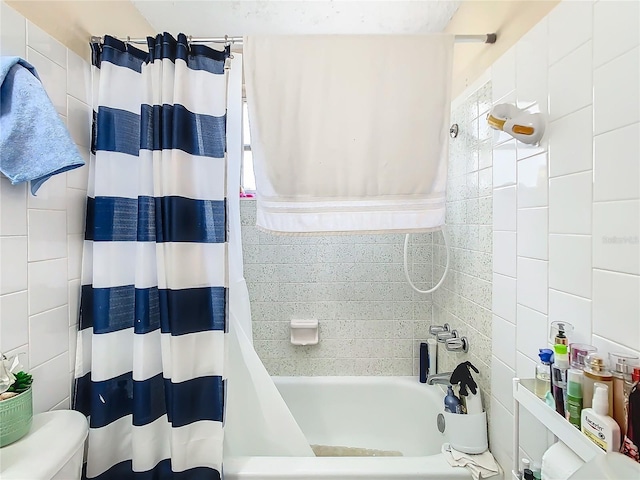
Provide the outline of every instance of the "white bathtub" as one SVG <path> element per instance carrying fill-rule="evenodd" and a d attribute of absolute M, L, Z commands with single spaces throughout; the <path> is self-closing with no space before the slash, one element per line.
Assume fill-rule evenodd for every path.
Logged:
<path fill-rule="evenodd" d="M 241 457 L 225 459 L 224 470 L 226 480 L 300 480 L 381 479 L 390 480 L 413 479 L 470 479 L 470 474 L 464 469 L 451 467 L 440 453 L 441 445 L 448 439 L 436 429 L 436 416 L 441 411 L 444 394 L 439 387 L 420 384 L 415 377 L 274 377 L 275 383 L 310 444 L 354 447 L 401 452 L 403 457 Z"/>

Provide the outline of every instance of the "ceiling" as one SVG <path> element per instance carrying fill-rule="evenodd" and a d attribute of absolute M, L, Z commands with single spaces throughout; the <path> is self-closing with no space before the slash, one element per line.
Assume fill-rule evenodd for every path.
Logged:
<path fill-rule="evenodd" d="M 197 1 L 192 0 L 166 1 L 132 0 L 134 5 L 156 31 L 183 32 L 188 35 L 199 36 L 232 36 L 266 34 L 397 34 L 432 33 L 443 31 L 462 2 L 458 0 L 405 1 L 401 0 L 374 1 L 334 0 L 310 0 L 284 1 L 280 0 L 244 1 Z"/>

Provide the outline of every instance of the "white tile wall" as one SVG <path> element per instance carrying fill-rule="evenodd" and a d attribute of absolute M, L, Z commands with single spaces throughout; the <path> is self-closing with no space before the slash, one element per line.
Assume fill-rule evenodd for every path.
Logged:
<path fill-rule="evenodd" d="M 516 53 L 514 48 L 511 48 L 492 65 L 492 98 L 494 103 L 502 103 L 502 99 L 514 91 L 516 87 Z"/>
<path fill-rule="evenodd" d="M 640 3 L 633 1 L 625 1 L 616 0 L 612 1 L 600 1 L 593 5 L 593 33 L 594 49 L 593 54 L 594 66 L 597 67 L 632 49 L 640 43 L 640 30 L 638 26 L 640 15 Z M 628 75 L 634 72 L 627 72 Z"/>
<path fill-rule="evenodd" d="M 513 324 L 504 320 L 494 314 L 492 324 L 492 347 L 493 355 L 512 368 L 515 367 L 515 351 L 513 348 L 516 342 L 516 326 Z"/>
<path fill-rule="evenodd" d="M 549 179 L 549 233 L 586 234 L 590 234 L 592 229 L 592 171 L 588 171 Z"/>
<path fill-rule="evenodd" d="M 595 136 L 594 143 L 594 201 L 637 199 L 640 195 L 640 165 L 637 160 L 640 156 L 640 144 L 632 139 L 640 138 L 640 122 L 625 127 Z"/>
<path fill-rule="evenodd" d="M 542 104 L 548 99 L 550 121 L 541 148 L 545 151 L 525 159 L 518 155 L 516 179 L 512 174 L 504 136 L 496 134 L 493 139 L 494 160 L 494 206 L 504 195 L 504 186 L 516 183 L 517 224 L 514 232 L 505 232 L 505 215 L 494 216 L 494 243 L 492 391 L 490 433 L 491 450 L 506 470 L 510 469 L 512 416 L 511 411 L 510 378 L 514 369 L 520 377 L 533 377 L 538 348 L 547 346 L 549 322 L 562 320 L 572 323 L 576 329 L 570 340 L 595 345 L 605 354 L 612 351 L 640 352 L 640 163 L 640 64 L 640 2 L 617 1 L 564 1 L 491 68 L 492 84 L 501 87 L 493 101 L 533 99 Z M 522 453 L 538 461 L 548 441 L 533 418 L 521 419 L 521 437 L 532 440 L 521 445 Z M 547 72 L 526 70 L 527 55 L 532 55 L 532 38 L 536 38 L 546 53 Z M 518 238 L 516 255 L 505 238 L 506 233 Z M 536 51 L 535 64 L 546 64 Z"/>
<path fill-rule="evenodd" d="M 0 266 L 0 294 L 12 293 L 23 290 L 27 288 L 27 273 L 23 266 L 27 261 L 27 237 L 0 237 L 0 255 L 2 259 Z"/>
<path fill-rule="evenodd" d="M 4 55 L 18 56 L 24 58 L 26 57 L 26 23 L 24 17 L 14 10 L 8 7 L 2 2 L 0 14 L 0 49 Z"/>
<path fill-rule="evenodd" d="M 593 304 L 593 333 L 637 351 L 640 350 L 640 312 L 640 276 L 594 269 L 593 276 L 594 293 Z"/>
<path fill-rule="evenodd" d="M 13 185 L 4 177 L 0 177 L 0 351 L 10 355 L 21 352 L 23 365 L 30 366 L 34 379 L 34 411 L 39 412 L 55 408 L 69 408 L 72 372 L 75 356 L 75 335 L 78 311 L 84 213 L 88 166 L 48 179 L 33 198 L 25 184 Z M 90 89 L 89 64 L 5 4 L 0 1 L 0 55 L 19 55 L 35 65 L 46 90 L 64 122 L 68 124 L 83 156 L 88 160 L 90 118 L 89 95 Z"/>
<path fill-rule="evenodd" d="M 511 187 L 498 188 L 494 189 L 493 196 L 493 208 L 494 228 L 495 230 L 516 231 L 517 215 L 516 190 L 516 186 L 509 186 Z"/>
<path fill-rule="evenodd" d="M 493 150 L 493 187 L 497 188 L 511 185 L 515 185 L 517 176 L 516 175 L 516 141 L 513 139 L 497 146 Z M 495 220 L 495 211 L 494 213 L 494 222 Z"/>
<path fill-rule="evenodd" d="M 518 209 L 517 238 L 517 255 L 520 256 L 543 260 L 548 260 L 548 209 L 544 207 L 542 208 L 530 208 Z"/>
<path fill-rule="evenodd" d="M 528 108 L 533 105 L 537 105 L 537 110 L 546 114 L 548 109 L 547 93 L 548 89 L 547 82 L 548 58 L 547 54 L 548 28 L 547 22 L 542 21 L 527 33 L 516 45 L 516 76 L 518 88 L 516 94 L 518 108 Z"/>
<path fill-rule="evenodd" d="M 591 298 L 591 235 L 558 235 L 552 234 L 549 238 L 550 253 L 549 266 L 549 287 L 585 298 Z"/>
<path fill-rule="evenodd" d="M 67 223 L 66 212 L 62 211 L 53 211 L 30 209 L 28 213 L 29 234 L 28 237 L 28 259 L 30 262 L 50 259 L 55 259 L 62 258 L 67 256 Z"/>
<path fill-rule="evenodd" d="M 547 126 L 549 151 L 549 173 L 551 177 L 593 170 L 593 131 L 592 127 L 593 119 L 593 109 L 589 106 L 552 122 Z"/>
<path fill-rule="evenodd" d="M 27 292 L 23 290 L 19 292 L 0 296 L 0 314 L 2 314 L 2 321 L 0 324 L 0 351 L 7 351 L 13 348 L 17 345 L 27 345 L 29 340 L 28 321 L 28 299 Z M 5 315 L 5 311 L 11 313 Z"/>
<path fill-rule="evenodd" d="M 638 122 L 640 118 L 640 94 L 636 88 L 640 81 L 640 46 L 595 69 L 594 74 L 594 117 L 595 133 L 599 134 Z M 623 96 L 619 92 L 624 92 Z"/>
<path fill-rule="evenodd" d="M 548 189 L 547 156 L 545 152 L 520 161 L 518 161 L 517 172 L 518 177 L 517 184 L 517 204 L 518 208 L 534 207 L 543 207 L 547 205 L 548 201 Z"/>
<path fill-rule="evenodd" d="M 66 69 L 67 50 L 64 45 L 57 41 L 37 26 L 30 21 L 27 20 L 27 46 L 39 52 L 46 57 Z"/>
<path fill-rule="evenodd" d="M 493 356 L 491 360 L 491 395 L 506 407 L 507 411 L 511 414 L 513 413 L 513 402 L 511 401 L 512 391 L 512 379 L 515 375 L 515 370 L 506 364 L 499 360 L 497 356 Z"/>
<path fill-rule="evenodd" d="M 66 69 L 61 65 L 55 62 L 49 58 L 39 53 L 37 50 L 27 47 L 27 60 L 35 67 L 44 86 L 53 104 L 60 115 L 66 116 L 66 102 L 67 98 L 66 79 Z"/>
<path fill-rule="evenodd" d="M 549 327 L 552 322 L 563 321 L 571 323 L 575 328 L 572 340 L 578 343 L 590 344 L 592 331 L 592 301 L 588 299 L 553 289 L 549 289 Z"/>
<path fill-rule="evenodd" d="M 551 120 L 556 120 L 563 116 L 576 111 L 592 103 L 592 49 L 591 40 L 579 47 L 549 67 L 548 75 L 549 95 L 549 111 Z"/>
<path fill-rule="evenodd" d="M 504 275 L 514 277 L 516 276 L 517 266 L 517 245 L 515 232 L 505 232 L 495 231 L 493 238 L 493 254 L 494 258 L 493 263 L 494 272 Z"/>
<path fill-rule="evenodd" d="M 549 64 L 553 64 L 573 51 L 581 45 L 591 39 L 593 8 L 591 2 L 585 1 L 565 1 L 558 5 L 548 16 L 549 31 L 548 48 L 548 56 Z"/>
<path fill-rule="evenodd" d="M 517 310 L 517 338 L 516 347 L 518 351 L 535 361 L 538 361 L 538 349 L 546 343 L 548 336 L 548 322 L 547 315 L 519 304 Z"/>
<path fill-rule="evenodd" d="M 516 306 L 517 302 L 516 298 L 517 292 L 516 288 L 517 284 L 515 278 L 499 274 L 494 272 L 492 282 L 492 309 L 493 313 L 514 324 L 516 320 Z"/>
<path fill-rule="evenodd" d="M 640 252 L 638 234 L 640 230 L 640 200 L 635 200 L 614 202 L 599 202 L 594 205 L 593 220 L 593 267 L 608 270 L 640 275 Z"/>
<path fill-rule="evenodd" d="M 543 313 L 547 313 L 548 262 L 524 257 L 518 257 L 517 263 L 518 267 L 517 298 L 518 304 L 523 305 Z"/>

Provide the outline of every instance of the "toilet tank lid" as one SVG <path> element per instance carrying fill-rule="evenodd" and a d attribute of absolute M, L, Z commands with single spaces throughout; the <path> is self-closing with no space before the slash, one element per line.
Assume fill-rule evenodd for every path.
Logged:
<path fill-rule="evenodd" d="M 50 412 L 42 413 L 34 416 L 32 427 L 26 436 L 14 443 L 0 449 L 0 477 L 4 480 L 23 479 L 27 478 L 35 480 L 50 480 L 73 456 L 83 445 L 88 433 L 88 425 L 86 417 L 77 411 L 65 410 L 58 410 Z"/>

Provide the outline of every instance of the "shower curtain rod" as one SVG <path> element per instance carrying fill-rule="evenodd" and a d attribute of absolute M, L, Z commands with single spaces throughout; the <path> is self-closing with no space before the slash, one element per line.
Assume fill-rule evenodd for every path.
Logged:
<path fill-rule="evenodd" d="M 193 37 L 189 36 L 187 41 L 194 43 L 219 43 L 241 45 L 243 44 L 243 37 L 239 36 L 232 37 L 228 36 L 220 37 Z M 496 33 L 487 33 L 489 34 L 471 35 L 455 35 L 455 43 L 481 43 L 492 44 L 496 42 L 497 38 Z M 125 38 L 117 38 L 120 40 L 132 44 L 147 44 L 147 38 L 133 38 L 127 37 Z M 104 38 L 100 36 L 91 36 L 91 43 L 102 43 Z"/>

